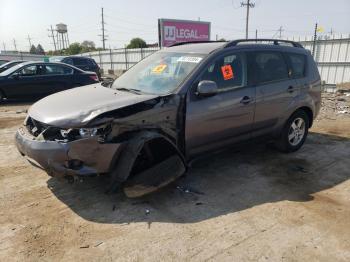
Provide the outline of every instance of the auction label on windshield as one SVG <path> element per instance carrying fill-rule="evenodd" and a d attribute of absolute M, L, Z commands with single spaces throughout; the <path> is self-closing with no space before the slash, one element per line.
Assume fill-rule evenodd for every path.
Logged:
<path fill-rule="evenodd" d="M 183 56 L 182 56 L 176 61 L 179 62 L 185 62 L 194 63 L 198 63 L 203 59 L 200 57 L 184 56 Z"/>
<path fill-rule="evenodd" d="M 153 68 L 152 72 L 155 73 L 159 74 L 163 72 L 167 66 L 166 64 L 162 64 L 160 65 L 159 65 Z"/>
<path fill-rule="evenodd" d="M 234 75 L 233 70 L 231 66 L 232 65 L 225 65 L 221 67 L 221 69 L 224 80 L 229 80 L 234 78 Z"/>

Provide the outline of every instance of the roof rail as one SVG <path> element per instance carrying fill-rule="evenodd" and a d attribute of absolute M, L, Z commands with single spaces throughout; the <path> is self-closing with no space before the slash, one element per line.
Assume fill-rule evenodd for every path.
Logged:
<path fill-rule="evenodd" d="M 180 42 L 176 43 L 168 47 L 170 47 L 179 46 L 189 44 L 205 43 L 213 43 L 228 42 L 226 41 L 213 41 L 207 40 L 209 41 L 196 41 Z"/>
<path fill-rule="evenodd" d="M 238 44 L 244 42 L 273 42 L 274 45 L 281 45 L 278 43 L 288 43 L 292 45 L 294 47 L 303 48 L 303 46 L 299 43 L 292 41 L 288 40 L 270 39 L 240 39 L 238 40 L 234 40 L 227 43 L 224 47 L 225 48 L 236 46 Z"/>

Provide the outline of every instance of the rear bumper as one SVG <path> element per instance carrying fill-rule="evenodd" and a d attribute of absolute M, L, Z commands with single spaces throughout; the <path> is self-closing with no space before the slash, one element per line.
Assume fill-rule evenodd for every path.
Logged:
<path fill-rule="evenodd" d="M 110 144 L 98 142 L 97 137 L 87 138 L 65 143 L 54 141 L 41 141 L 37 140 L 27 132 L 25 128 L 21 127 L 16 133 L 15 138 L 17 147 L 20 153 L 28 158 L 33 160 L 39 165 L 51 176 L 86 176 L 110 172 L 122 148 L 122 144 Z"/>

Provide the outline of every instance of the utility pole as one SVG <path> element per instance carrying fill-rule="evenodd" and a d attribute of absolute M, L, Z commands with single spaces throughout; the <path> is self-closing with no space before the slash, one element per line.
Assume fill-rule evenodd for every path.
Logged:
<path fill-rule="evenodd" d="M 55 52 L 57 50 L 56 45 L 56 43 L 54 35 L 54 31 L 52 27 L 52 25 L 49 27 L 51 28 L 47 30 L 52 33 L 51 34 L 51 35 L 48 36 L 51 37 L 53 41 Z"/>
<path fill-rule="evenodd" d="M 279 37 L 281 40 L 282 36 L 282 33 L 284 30 L 283 31 L 282 26 L 280 26 L 279 30 L 278 28 L 279 33 Z"/>
<path fill-rule="evenodd" d="M 99 36 L 102 36 L 103 50 L 105 50 L 105 42 L 107 39 L 106 40 L 107 35 L 105 35 L 105 31 L 104 24 L 105 26 L 104 17 L 104 12 L 102 7 L 101 10 L 101 15 L 102 21 L 101 19 L 102 31 L 102 35 Z"/>
<path fill-rule="evenodd" d="M 315 26 L 314 35 L 313 44 L 312 51 L 312 55 L 314 58 L 316 45 L 317 33 L 318 25 L 316 22 Z"/>
<path fill-rule="evenodd" d="M 29 33 L 27 39 L 29 42 L 29 49 L 30 49 L 32 45 L 30 35 L 29 37 Z"/>
<path fill-rule="evenodd" d="M 241 7 L 242 7 L 246 6 L 247 10 L 246 8 L 246 39 L 248 39 L 248 33 L 249 17 L 249 10 L 250 8 L 254 8 L 255 4 L 256 3 L 250 3 L 250 0 L 247 0 L 247 2 L 241 2 Z"/>
<path fill-rule="evenodd" d="M 3 51 L 6 51 L 6 45 L 4 41 L 3 44 Z"/>
<path fill-rule="evenodd" d="M 16 41 L 17 40 L 13 39 L 13 42 L 14 46 L 16 52 L 17 50 Z"/>
<path fill-rule="evenodd" d="M 255 35 L 255 39 L 257 39 L 258 34 L 258 30 L 256 28 Z"/>

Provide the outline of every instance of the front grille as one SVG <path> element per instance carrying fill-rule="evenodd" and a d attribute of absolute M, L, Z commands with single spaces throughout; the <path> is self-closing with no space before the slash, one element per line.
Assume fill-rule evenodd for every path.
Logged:
<path fill-rule="evenodd" d="M 30 117 L 29 116 L 25 124 L 27 129 L 29 133 L 35 137 L 37 137 L 41 134 L 42 134 L 45 140 L 52 140 L 50 141 L 59 140 L 64 140 L 64 139 L 61 134 L 60 129 L 61 128 L 51 126 L 43 123 L 34 119 Z"/>
<path fill-rule="evenodd" d="M 30 117 L 28 117 L 26 122 L 25 124 L 27 129 L 29 133 L 35 137 L 36 137 L 41 133 L 46 130 L 49 126 L 42 123 Z"/>

